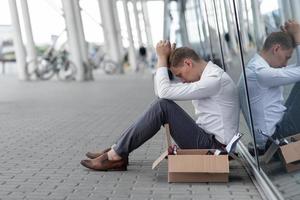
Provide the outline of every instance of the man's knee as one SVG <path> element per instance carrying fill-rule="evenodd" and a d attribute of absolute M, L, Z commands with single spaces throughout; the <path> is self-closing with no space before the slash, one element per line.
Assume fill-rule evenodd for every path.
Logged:
<path fill-rule="evenodd" d="M 178 105 L 174 102 L 174 101 L 166 99 L 158 98 L 160 99 L 156 99 L 153 103 L 152 106 L 164 111 L 166 111 L 170 109 L 172 109 Z"/>

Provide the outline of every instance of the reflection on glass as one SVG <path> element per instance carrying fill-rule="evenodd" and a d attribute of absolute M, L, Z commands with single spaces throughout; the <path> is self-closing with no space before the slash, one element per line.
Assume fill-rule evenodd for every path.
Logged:
<path fill-rule="evenodd" d="M 280 149 L 276 149 L 275 155 L 266 153 L 275 138 L 286 138 L 288 143 L 295 143 L 300 137 L 293 135 L 300 132 L 300 125 L 299 121 L 300 115 L 300 67 L 300 46 L 292 57 L 293 49 L 291 37 L 300 44 L 296 32 L 300 32 L 298 24 L 287 25 L 288 33 L 272 33 L 275 31 L 280 32 L 280 24 L 289 19 L 286 14 L 288 10 L 284 0 L 238 0 L 234 1 L 220 0 L 187 0 L 185 14 L 188 38 L 194 48 L 207 55 L 213 60 L 213 54 L 219 58 L 223 55 L 226 71 L 234 81 L 238 82 L 240 91 L 240 101 L 243 112 L 240 123 L 240 132 L 246 133 L 242 139 L 243 144 L 249 144 L 249 151 L 253 154 L 258 153 L 264 156 L 259 156 L 257 167 L 261 166 L 285 197 L 292 199 L 299 199 L 300 192 L 296 190 L 290 195 L 291 188 L 299 188 L 299 178 L 300 170 L 288 174 L 284 168 L 286 164 Z M 246 62 L 245 73 L 246 80 L 243 80 L 242 66 L 238 50 L 243 53 L 241 58 Z M 254 136 L 249 132 L 251 117 L 254 124 L 253 128 Z M 286 66 L 288 60 L 297 64 Z M 241 43 L 239 43 L 237 30 L 240 34 Z M 250 103 L 250 110 L 248 110 L 248 98 Z M 294 151 L 300 153 L 300 147 Z M 239 25 L 237 29 L 236 25 L 237 21 Z M 281 140 L 281 144 L 287 141 Z M 284 8 L 280 7 L 285 4 Z"/>
<path fill-rule="evenodd" d="M 250 50 L 243 54 L 247 64 L 245 69 L 246 81 L 248 88 L 254 133 L 255 133 L 256 145 L 249 144 L 248 149 L 251 154 L 258 153 L 259 157 L 260 165 L 285 198 L 290 199 L 299 199 L 300 195 L 299 186 L 299 180 L 300 136 L 296 134 L 300 132 L 300 125 L 299 121 L 300 113 L 300 47 L 296 45 L 296 50 L 293 54 L 293 42 L 300 44 L 300 25 L 295 23 L 286 24 L 286 32 L 280 32 L 280 25 L 295 16 L 287 2 L 283 0 L 263 0 L 259 1 L 251 0 L 245 0 L 248 10 L 249 32 L 255 37 L 254 44 L 259 51 L 253 55 L 250 42 Z M 251 119 L 247 119 L 248 125 Z M 239 6 L 238 9 L 245 9 Z"/>

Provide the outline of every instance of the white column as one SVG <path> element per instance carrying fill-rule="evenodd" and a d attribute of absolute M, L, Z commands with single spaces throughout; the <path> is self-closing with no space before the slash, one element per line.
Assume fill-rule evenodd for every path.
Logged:
<path fill-rule="evenodd" d="M 300 1 L 298 0 L 290 0 L 291 7 L 292 9 L 293 19 L 294 19 L 299 22 L 300 22 L 300 11 L 299 13 L 300 5 Z"/>
<path fill-rule="evenodd" d="M 136 70 L 137 66 L 137 62 L 136 53 L 135 51 L 133 38 L 131 28 L 131 24 L 129 14 L 127 3 L 127 0 L 123 0 L 123 6 L 126 20 L 126 24 L 128 36 L 129 44 L 129 62 L 131 67 L 135 70 Z"/>
<path fill-rule="evenodd" d="M 18 70 L 18 76 L 19 80 L 26 80 L 28 79 L 26 71 L 26 62 L 25 58 L 26 56 L 25 49 L 24 49 L 20 26 L 18 12 L 16 2 L 16 0 L 9 0 L 9 5 L 12 23 L 13 31 L 13 40 L 15 51 L 17 68 Z"/>
<path fill-rule="evenodd" d="M 134 15 L 136 23 L 137 34 L 138 38 L 138 42 L 139 46 L 142 46 L 143 45 L 142 42 L 141 32 L 140 23 L 138 15 L 137 2 L 137 0 L 134 0 L 132 1 L 134 10 Z"/>
<path fill-rule="evenodd" d="M 284 16 L 283 14 L 285 20 L 283 21 L 286 21 L 293 18 L 292 14 L 291 10 L 292 12 L 290 0 L 281 0 L 283 12 Z M 296 9 L 300 10 L 299 9 L 298 7 L 296 8 L 294 9 Z"/>
<path fill-rule="evenodd" d="M 77 68 L 77 72 L 76 79 L 80 81 L 84 81 L 85 79 L 85 75 L 82 57 L 81 56 L 80 44 L 78 41 L 78 30 L 76 22 L 75 15 L 73 7 L 73 0 L 62 0 L 63 10 L 64 8 L 64 14 L 68 36 L 69 51 L 71 56 L 71 60 L 73 61 Z"/>
<path fill-rule="evenodd" d="M 21 0 L 21 6 L 23 15 L 23 19 L 25 28 L 26 39 L 27 41 L 26 45 L 27 55 L 27 62 L 28 62 L 32 63 L 30 65 L 32 66 L 27 66 L 31 68 L 29 70 L 27 67 L 27 71 L 36 69 L 37 65 L 37 55 L 33 38 L 32 30 L 31 26 L 31 22 L 29 12 L 27 0 Z"/>
<path fill-rule="evenodd" d="M 87 42 L 86 42 L 84 33 L 81 15 L 81 9 L 79 5 L 79 0 L 73 0 L 74 11 L 76 23 L 78 37 L 80 46 L 80 50 L 83 62 L 85 63 L 85 71 L 86 71 L 84 80 L 92 80 L 93 78 L 93 73 L 92 75 L 93 70 L 92 66 L 89 66 L 88 63 L 88 55 Z"/>
<path fill-rule="evenodd" d="M 200 23 L 202 26 L 202 22 L 200 14 L 201 11 L 199 11 L 200 9 L 199 1 L 195 0 L 193 1 L 195 8 L 195 15 L 197 19 L 197 29 L 200 41 L 200 45 L 202 49 L 201 55 L 203 56 L 207 54 L 206 52 L 205 43 L 205 38 L 202 38 L 200 26 Z M 203 30 L 202 31 L 203 33 Z"/>
<path fill-rule="evenodd" d="M 256 45 L 258 50 L 260 50 L 262 46 L 264 37 L 265 35 L 264 23 L 263 23 L 261 14 L 260 9 L 259 2 L 256 0 L 251 0 L 251 6 L 253 15 L 254 25 L 254 29 Z"/>
<path fill-rule="evenodd" d="M 110 58 L 111 59 L 118 63 L 122 62 L 121 61 L 121 55 L 122 46 L 120 34 L 120 30 L 118 22 L 118 17 L 116 14 L 115 6 L 116 7 L 115 1 L 107 0 L 98 0 L 98 3 L 102 21 L 103 32 L 105 41 L 104 42 L 105 49 L 108 54 Z M 121 67 L 118 71 L 122 72 L 122 67 L 123 66 L 119 65 Z"/>
<path fill-rule="evenodd" d="M 122 56 L 123 54 L 123 44 L 122 40 L 121 29 L 120 25 L 118 12 L 116 2 L 117 1 L 113 0 L 111 3 L 113 12 L 114 23 L 115 27 L 115 41 L 117 41 L 117 48 L 116 48 L 119 53 L 118 52 L 120 63 L 123 58 Z M 122 66 L 121 69 L 122 70 L 123 70 Z"/>
<path fill-rule="evenodd" d="M 209 43 L 210 43 L 210 39 L 207 34 L 206 23 L 204 20 L 204 15 L 205 15 L 204 11 L 205 13 L 203 6 L 203 1 L 198 0 L 200 15 L 200 17 L 201 27 L 203 31 L 204 41 L 204 45 L 206 50 L 205 52 L 208 56 L 208 52 L 207 49 L 210 49 L 210 53 L 211 53 L 211 49 Z"/>
<path fill-rule="evenodd" d="M 237 44 L 234 32 L 234 28 L 233 25 L 234 27 L 233 19 L 231 17 L 232 14 L 230 9 L 229 6 L 228 1 L 225 0 L 224 2 L 226 18 L 228 27 L 228 32 L 230 40 L 230 42 L 231 46 L 234 51 L 235 54 L 237 50 Z"/>
<path fill-rule="evenodd" d="M 189 46 L 189 40 L 187 30 L 185 16 L 184 11 L 185 7 L 184 9 L 185 2 L 179 1 L 178 0 L 177 7 L 178 5 L 179 17 L 179 21 L 181 36 L 183 45 L 185 45 Z"/>
<path fill-rule="evenodd" d="M 147 39 L 147 45 L 148 47 L 152 47 L 153 45 L 152 35 L 151 31 L 151 27 L 149 19 L 147 4 L 147 1 L 142 0 L 140 1 L 141 3 L 142 9 L 142 13 L 145 26 L 146 35 Z"/>
<path fill-rule="evenodd" d="M 74 11 L 76 24 L 77 32 L 79 37 L 80 49 L 83 61 L 86 62 L 87 62 L 88 58 L 87 45 L 85 38 L 84 31 L 83 32 L 83 27 L 81 15 L 81 9 L 79 5 L 79 1 L 77 0 L 73 0 Z"/>
<path fill-rule="evenodd" d="M 169 16 L 169 0 L 164 0 L 164 17 L 163 21 L 164 19 L 163 28 L 163 38 L 164 40 L 169 39 L 169 31 L 170 27 Z"/>
<path fill-rule="evenodd" d="M 285 20 L 284 11 L 283 7 L 283 3 L 282 0 L 278 0 L 279 11 L 280 19 L 280 21 L 281 19 L 280 24 L 284 24 Z"/>
<path fill-rule="evenodd" d="M 245 25 L 246 21 L 245 23 L 244 13 L 245 13 L 243 2 L 244 4 L 244 1 L 236 1 L 238 4 L 238 10 L 240 30 L 242 36 L 243 46 L 244 51 L 247 51 L 249 43 L 248 37 L 248 33 Z"/>

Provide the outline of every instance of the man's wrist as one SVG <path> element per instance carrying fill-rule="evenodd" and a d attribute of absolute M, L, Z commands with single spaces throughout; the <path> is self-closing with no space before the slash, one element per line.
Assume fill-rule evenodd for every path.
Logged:
<path fill-rule="evenodd" d="M 158 61 L 157 65 L 158 69 L 160 67 L 167 67 L 167 63 L 165 62 L 160 62 Z"/>
<path fill-rule="evenodd" d="M 167 57 L 161 56 L 158 57 L 157 67 L 167 67 L 168 64 Z"/>

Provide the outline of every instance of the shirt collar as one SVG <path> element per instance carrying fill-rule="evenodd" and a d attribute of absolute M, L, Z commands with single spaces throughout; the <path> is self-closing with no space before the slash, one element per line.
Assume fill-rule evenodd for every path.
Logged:
<path fill-rule="evenodd" d="M 271 67 L 270 66 L 267 62 L 262 56 L 257 53 L 256 52 L 255 58 L 256 56 L 256 61 L 257 61 L 262 65 L 267 67 Z"/>

